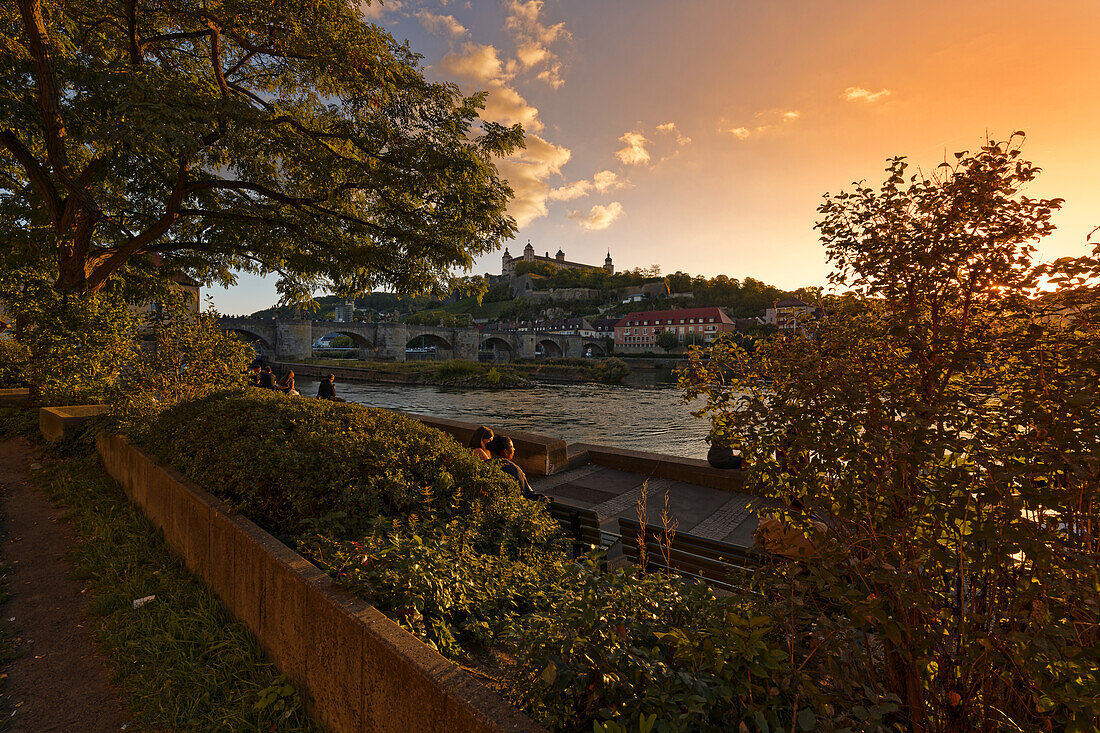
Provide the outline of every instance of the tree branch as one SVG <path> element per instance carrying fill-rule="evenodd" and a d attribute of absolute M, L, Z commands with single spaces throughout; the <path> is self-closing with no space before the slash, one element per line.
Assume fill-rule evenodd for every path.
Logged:
<path fill-rule="evenodd" d="M 62 215 L 62 204 L 60 196 L 51 180 L 47 171 L 39 162 L 12 130 L 2 130 L 0 134 L 0 140 L 21 165 L 42 197 L 55 228 L 59 225 Z"/>
<path fill-rule="evenodd" d="M 128 258 L 142 251 L 142 249 L 164 235 L 179 217 L 179 209 L 188 190 L 186 183 L 191 160 L 185 155 L 180 155 L 177 179 L 164 212 L 160 218 L 146 229 L 117 248 L 100 252 L 89 258 L 86 268 L 90 269 L 85 279 L 86 292 L 92 293 L 101 288 L 112 274 L 124 265 Z"/>

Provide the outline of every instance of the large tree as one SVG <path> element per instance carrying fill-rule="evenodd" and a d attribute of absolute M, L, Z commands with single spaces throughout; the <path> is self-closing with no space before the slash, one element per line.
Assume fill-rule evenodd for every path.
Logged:
<path fill-rule="evenodd" d="M 682 380 L 688 398 L 707 398 L 700 411 L 743 446 L 749 482 L 771 497 L 807 512 L 783 512 L 783 519 L 814 539 L 818 557 L 785 567 L 783 576 L 760 574 L 769 590 L 787 597 L 791 640 L 806 644 L 826 666 L 826 690 L 854 683 L 861 698 L 845 701 L 871 729 L 947 731 L 1093 731 L 1100 722 L 1100 405 L 1095 388 L 1100 378 L 1100 251 L 1046 265 L 1034 261 L 1035 243 L 1053 229 L 1051 217 L 1062 201 L 1030 198 L 1022 192 L 1040 170 L 1020 156 L 1018 136 L 1005 143 L 990 142 L 929 174 L 913 171 L 902 158 L 891 160 L 885 182 L 825 197 L 818 228 L 834 268 L 833 282 L 852 289 L 858 305 L 797 332 L 770 337 L 751 357 L 725 340 L 693 359 Z"/>
<path fill-rule="evenodd" d="M 359 16 L 358 3 L 332 0 L 4 0 L 0 10 L 0 255 L 11 261 L 35 260 L 47 249 L 58 293 L 93 294 L 124 268 L 154 259 L 211 281 L 231 282 L 235 271 L 278 272 L 284 298 L 303 301 L 317 287 L 345 294 L 386 286 L 404 292 L 428 289 L 514 233 L 514 221 L 504 212 L 511 193 L 491 161 L 523 144 L 522 128 L 477 122 L 484 96 L 463 97 L 454 85 L 426 81 L 417 54 Z"/>

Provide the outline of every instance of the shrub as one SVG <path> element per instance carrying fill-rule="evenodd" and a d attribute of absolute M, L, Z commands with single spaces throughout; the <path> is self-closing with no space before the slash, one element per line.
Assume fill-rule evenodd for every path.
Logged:
<path fill-rule="evenodd" d="M 515 689 L 519 702 L 551 729 L 617 731 L 731 731 L 746 723 L 744 730 L 791 730 L 794 719 L 808 731 L 816 718 L 811 707 L 798 712 L 787 649 L 773 632 L 772 618 L 737 599 L 716 597 L 708 587 L 658 575 L 636 577 L 624 571 L 603 574 L 590 564 L 563 566 L 553 607 L 546 613 L 532 617 L 522 630 L 517 648 L 521 651 Z"/>
<path fill-rule="evenodd" d="M 20 387 L 24 382 L 25 371 L 29 360 L 29 351 L 25 345 L 11 338 L 0 336 L 0 389 Z"/>
<path fill-rule="evenodd" d="M 251 390 L 213 395 L 171 407 L 159 415 L 145 441 L 154 453 L 279 535 L 294 538 L 309 530 L 343 539 L 358 539 L 374 528 L 376 517 L 388 517 L 398 524 L 462 519 L 466 529 L 465 540 L 472 549 L 508 554 L 523 548 L 548 544 L 556 535 L 556 525 L 540 507 L 522 498 L 515 482 L 493 465 L 481 462 L 447 435 L 404 416 L 351 403 L 335 403 Z"/>
<path fill-rule="evenodd" d="M 218 325 L 218 313 L 211 309 L 196 315 L 188 312 L 182 303 L 168 308 L 163 316 L 151 318 L 147 334 L 152 339 L 151 345 L 136 340 L 132 345 L 126 369 L 113 396 L 112 412 L 122 421 L 127 433 L 136 437 L 146 430 L 158 412 L 171 405 L 222 390 L 244 386 L 246 380 L 245 369 L 254 356 L 253 349 L 234 335 L 224 332 Z"/>

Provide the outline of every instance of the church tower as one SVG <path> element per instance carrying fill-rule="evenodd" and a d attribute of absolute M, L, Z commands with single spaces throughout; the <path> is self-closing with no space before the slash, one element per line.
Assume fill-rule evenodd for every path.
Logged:
<path fill-rule="evenodd" d="M 506 248 L 502 256 L 502 266 L 501 275 L 506 276 L 512 274 L 513 267 L 511 265 L 513 259 L 507 247 Z"/>
<path fill-rule="evenodd" d="M 528 262 L 533 262 L 535 257 L 534 248 L 529 240 L 524 249 L 524 260 Z"/>
<path fill-rule="evenodd" d="M 614 267 L 612 259 L 609 250 L 604 262 L 604 269 L 610 274 L 614 274 Z"/>

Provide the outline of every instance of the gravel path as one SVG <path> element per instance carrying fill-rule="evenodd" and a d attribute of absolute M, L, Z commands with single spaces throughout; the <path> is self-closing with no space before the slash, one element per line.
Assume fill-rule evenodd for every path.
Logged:
<path fill-rule="evenodd" d="M 29 480 L 28 471 L 36 456 L 25 439 L 0 441 L 0 511 L 5 526 L 0 540 L 0 557 L 8 568 L 6 583 L 9 599 L 0 609 L 0 626 L 14 645 L 17 658 L 0 672 L 7 676 L 3 686 L 10 731 L 54 732 L 59 731 L 88 732 L 117 731 L 125 727 L 126 717 L 117 692 L 111 685 L 103 657 L 96 652 L 83 625 L 86 602 L 81 584 L 71 578 L 72 568 L 63 556 L 74 540 L 71 530 L 62 517 L 63 511 L 49 502 Z"/>

